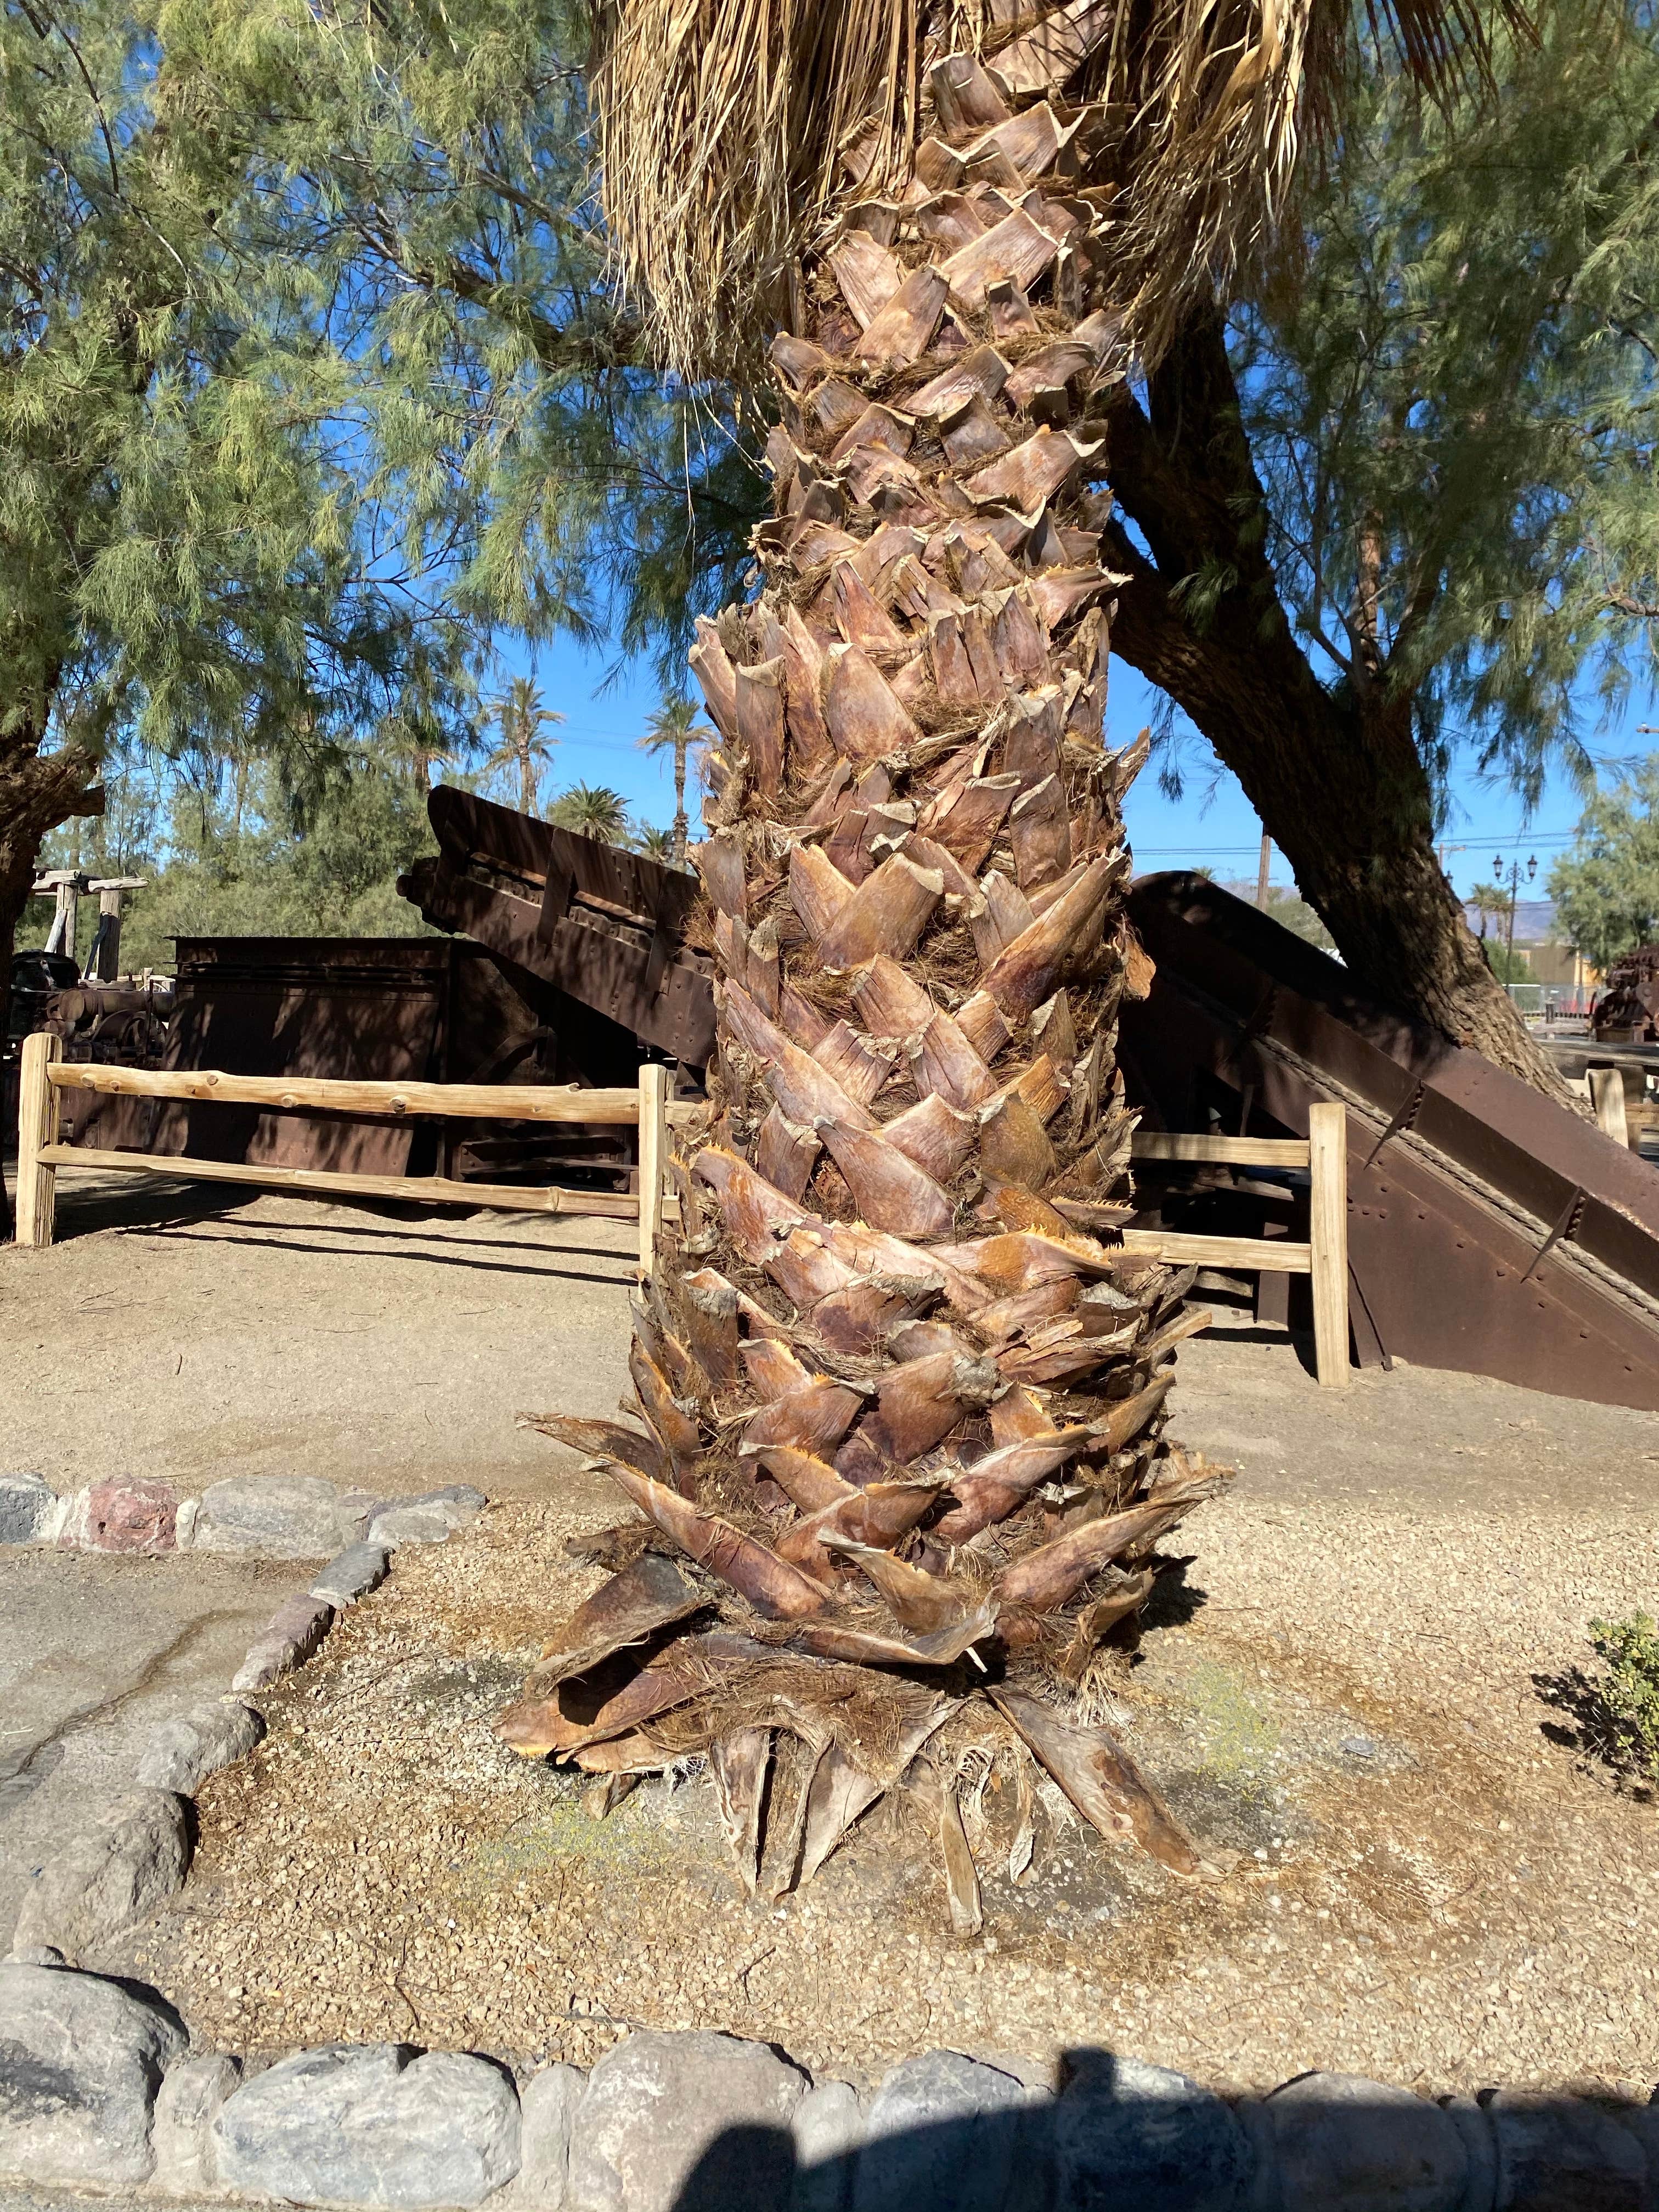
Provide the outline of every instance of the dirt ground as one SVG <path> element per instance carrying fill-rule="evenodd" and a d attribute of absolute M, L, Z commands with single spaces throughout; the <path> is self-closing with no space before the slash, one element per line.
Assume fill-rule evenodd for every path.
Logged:
<path fill-rule="evenodd" d="M 621 1383 L 627 1240 L 555 1223 L 421 1225 L 265 1199 L 234 1213 L 102 1228 L 45 1255 L 0 1255 L 0 1392 L 22 1383 L 23 1462 L 62 1476 L 143 1435 L 144 1468 L 204 1482 L 235 1459 L 407 1488 L 467 1479 L 497 1502 L 463 1538 L 401 1557 L 394 1579 L 343 1622 L 312 1668 L 268 1698 L 268 1743 L 203 1791 L 198 1867 L 182 1899 L 101 1963 L 155 1979 L 210 2040 L 255 2051 L 379 2036 L 586 2062 L 632 2025 L 717 2027 L 778 2040 L 811 2065 L 862 2077 L 933 2044 L 1048 2060 L 1072 2043 L 1104 2043 L 1228 2085 L 1258 2086 L 1323 2065 L 1441 2091 L 1501 2081 L 1649 2094 L 1659 2072 L 1659 1808 L 1575 1753 L 1537 1684 L 1589 1662 L 1588 1619 L 1659 1607 L 1659 1419 L 1416 1369 L 1357 1376 L 1346 1394 L 1320 1393 L 1285 1334 L 1231 1318 L 1181 1352 L 1175 1433 L 1241 1470 L 1236 1487 L 1165 1541 L 1178 1558 L 1107 1715 L 1201 1838 L 1240 1857 L 1225 1879 L 1194 1888 L 1040 1807 L 1036 1870 L 1019 1885 L 1006 1871 L 1011 1793 L 988 1787 L 971 1829 L 985 1887 L 985 1935 L 951 1938 L 932 1854 L 889 1802 L 798 1897 L 746 1900 L 726 1870 L 706 1775 L 644 1785 L 604 1823 L 585 1814 L 576 1779 L 505 1753 L 489 1727 L 553 1624 L 596 1580 L 565 1557 L 564 1536 L 618 1517 L 608 1485 L 510 1419 L 518 1407 L 604 1411 Z M 136 1301 L 121 1340 L 143 1351 L 112 1406 L 82 1408 L 68 1378 L 32 1394 L 40 1284 L 52 1303 Z M 212 1381 L 212 1416 L 161 1380 L 179 1352 Z"/>
<path fill-rule="evenodd" d="M 268 1194 L 234 1206 L 210 1187 L 72 1173 L 59 1176 L 58 1243 L 46 1253 L 0 1249 L 0 1466 L 35 1469 L 63 1489 L 117 1473 L 163 1475 L 190 1492 L 231 1474 L 312 1474 L 392 1495 L 467 1480 L 497 1496 L 545 1478 L 544 1447 L 503 1419 L 557 1384 L 574 1411 L 611 1413 L 623 1384 L 636 1231 L 625 1222 L 501 1214 L 442 1215 L 339 1206 Z"/>

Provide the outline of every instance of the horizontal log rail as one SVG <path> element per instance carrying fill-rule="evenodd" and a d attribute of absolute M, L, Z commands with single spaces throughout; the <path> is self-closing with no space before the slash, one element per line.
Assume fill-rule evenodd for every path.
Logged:
<path fill-rule="evenodd" d="M 63 1062 L 63 1040 L 37 1032 L 24 1039 L 21 1070 L 16 1233 L 19 1243 L 41 1249 L 54 1241 L 57 1173 L 64 1168 L 177 1177 L 325 1197 L 391 1199 L 419 1205 L 459 1205 L 532 1213 L 639 1220 L 641 1272 L 649 1271 L 666 1206 L 664 1170 L 667 1128 L 696 1109 L 668 1104 L 666 1067 L 644 1065 L 634 1089 L 467 1085 L 244 1075 L 210 1070 L 156 1071 Z M 61 1094 L 71 1091 L 289 1110 L 527 1121 L 545 1124 L 637 1125 L 640 1130 L 640 1195 L 301 1168 L 73 1146 L 60 1142 Z"/>
<path fill-rule="evenodd" d="M 1153 1230 L 1125 1230 L 1121 1238 L 1123 1249 L 1131 1253 L 1149 1255 L 1179 1264 L 1230 1269 L 1308 1274 L 1313 1273 L 1312 1244 L 1286 1240 L 1233 1237 Z"/>
<path fill-rule="evenodd" d="M 207 1103 L 251 1103 L 273 1109 L 326 1110 L 343 1113 L 524 1120 L 555 1123 L 629 1124 L 639 1119 L 638 1089 L 476 1085 L 241 1075 L 213 1071 L 151 1071 L 96 1065 L 54 1063 L 48 1067 L 47 1080 L 56 1088 L 113 1095 Z"/>
<path fill-rule="evenodd" d="M 1124 1249 L 1186 1266 L 1309 1275 L 1312 1281 L 1316 1374 L 1322 1387 L 1346 1388 L 1349 1372 L 1349 1346 L 1346 1108 L 1340 1103 L 1320 1103 L 1310 1106 L 1309 1138 L 1280 1139 L 1139 1130 L 1132 1138 L 1132 1157 L 1138 1160 L 1308 1169 L 1310 1185 L 1310 1241 L 1227 1237 L 1154 1230 L 1125 1230 L 1121 1238 Z"/>
<path fill-rule="evenodd" d="M 555 1186 L 494 1185 L 433 1176 L 410 1176 L 207 1160 L 186 1156 L 141 1154 L 56 1143 L 41 1148 L 36 1158 L 46 1165 L 185 1177 L 193 1180 L 296 1191 L 306 1194 L 372 1196 L 421 1204 L 448 1203 L 544 1214 L 577 1214 L 637 1219 L 641 1202 L 633 1194 L 576 1191 Z"/>
<path fill-rule="evenodd" d="M 1132 1138 L 1132 1157 L 1138 1160 L 1187 1163 L 1211 1163 L 1304 1170 L 1310 1165 L 1310 1146 L 1309 1139 L 1279 1139 L 1139 1130 Z"/>

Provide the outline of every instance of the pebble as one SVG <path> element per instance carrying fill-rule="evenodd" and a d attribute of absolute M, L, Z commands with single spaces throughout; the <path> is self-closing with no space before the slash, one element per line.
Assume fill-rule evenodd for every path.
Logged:
<path fill-rule="evenodd" d="M 467 1485 L 451 1485 L 382 1506 L 369 1522 L 368 1534 L 370 1542 L 391 1547 L 406 1544 L 441 1544 L 451 1534 L 476 1520 L 487 1501 L 483 1492 Z"/>
<path fill-rule="evenodd" d="M 168 2069 L 156 2100 L 152 2131 L 156 2186 L 188 2196 L 212 2194 L 219 2184 L 212 2124 L 223 2104 L 241 2083 L 242 2069 L 240 2061 L 232 2056 L 207 2054 L 181 2058 Z"/>
<path fill-rule="evenodd" d="M 334 1612 L 329 1604 L 307 1594 L 296 1594 L 283 1601 L 265 1630 L 252 1646 L 231 1683 L 232 1691 L 244 1692 L 262 1689 L 302 1664 L 316 1652 L 331 1625 Z"/>
<path fill-rule="evenodd" d="M 347 1547 L 332 1560 L 311 1586 L 310 1595 L 341 1610 L 377 1588 L 385 1579 L 389 1569 L 390 1555 L 386 1547 L 362 1540 Z"/>
<path fill-rule="evenodd" d="M 570 2166 L 570 2194 L 582 2212 L 672 2212 L 678 2203 L 726 2212 L 776 2212 L 787 2197 L 794 2160 L 788 2124 L 808 2085 L 803 2073 L 764 2045 L 708 2033 L 645 2033 L 634 2034 L 595 2064 L 574 2116 Z"/>
<path fill-rule="evenodd" d="M 0 1544 L 29 1544 L 48 1540 L 60 1502 L 51 1486 L 38 1474 L 0 1474 Z"/>
<path fill-rule="evenodd" d="M 1282 2212 L 1324 2212 L 1338 2205 L 1345 2212 L 1462 2212 L 1469 2177 L 1468 2151 L 1453 2117 L 1407 2091 L 1351 2075 L 1314 2073 L 1283 2086 L 1266 2100 L 1265 2109 L 1273 2126 Z"/>
<path fill-rule="evenodd" d="M 200 1497 L 191 1540 L 193 1550 L 244 1553 L 275 1559 L 326 1559 L 358 1532 L 345 1520 L 343 1497 L 337 1486 L 319 1477 L 250 1475 L 228 1478 L 209 1486 Z"/>
<path fill-rule="evenodd" d="M 903 2061 L 885 2075 L 871 2103 L 853 2185 L 853 2212 L 884 2212 L 901 2204 L 909 2212 L 1000 2212 L 1011 2198 L 1018 2163 L 1019 2117 L 1030 2098 L 1016 2078 L 954 2051 L 937 2050 Z M 1034 2204 L 1045 2196 L 1032 2172 Z"/>
<path fill-rule="evenodd" d="M 256 1710 L 233 1698 L 208 1700 L 186 1712 L 159 1723 L 150 1736 L 135 1775 L 140 1786 L 193 1796 L 204 1778 L 244 1756 L 265 1735 L 265 1722 Z"/>
<path fill-rule="evenodd" d="M 1059 2102 L 1054 2113 L 1055 2212 L 1108 2212 L 1130 2203 L 1139 2212 L 1233 2212 L 1250 2179 L 1254 2164 L 1247 2138 L 1226 2106 L 1210 2090 L 1176 2071 L 1105 2051 L 1088 2052 Z"/>
<path fill-rule="evenodd" d="M 171 1483 L 151 1478 L 116 1478 L 96 1482 L 76 1496 L 58 1541 L 63 1548 L 149 1555 L 169 1553 L 176 1548 L 179 1500 Z"/>
<path fill-rule="evenodd" d="M 415 2057 L 402 2045 L 304 2051 L 257 2075 L 228 2098 L 211 2124 L 217 2178 L 224 2188 L 306 2204 L 370 2204 L 399 2212 L 476 2205 L 513 2179 L 519 2168 L 520 2107 L 510 2078 L 484 2059 L 447 2051 Z"/>
<path fill-rule="evenodd" d="M 535 2074 L 520 2092 L 520 2162 L 518 2175 L 501 2200 L 501 2212 L 565 2212 L 571 2204 L 569 2168 L 573 2124 L 587 2084 L 579 2069 L 558 2063 Z"/>

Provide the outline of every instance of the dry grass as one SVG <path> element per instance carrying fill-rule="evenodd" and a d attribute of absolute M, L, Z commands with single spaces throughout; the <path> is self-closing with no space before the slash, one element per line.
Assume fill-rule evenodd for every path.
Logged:
<path fill-rule="evenodd" d="M 954 0 L 927 12 L 911 0 L 606 0 L 597 10 L 595 87 L 606 212 L 628 281 L 643 301 L 663 354 L 682 374 L 754 380 L 766 338 L 786 320 L 792 270 L 848 202 L 896 193 L 908 177 L 914 147 L 932 125 L 925 70 L 939 55 L 978 49 L 988 58 L 1055 8 L 1033 6 L 1016 16 L 982 0 Z M 1307 128 L 1330 128 L 1352 51 L 1346 9 L 1316 0 L 1151 0 L 1151 5 L 1119 7 L 1116 21 L 1068 89 L 1080 99 L 1103 102 L 1123 119 L 1096 181 L 1116 187 L 1114 238 L 1130 334 L 1147 358 L 1161 350 L 1184 308 L 1227 281 L 1272 230 Z M 1419 81 L 1436 88 L 1485 63 L 1487 12 L 1469 0 L 1385 0 L 1371 15 Z M 1498 0 L 1492 12 L 1516 21 L 1515 0 Z"/>

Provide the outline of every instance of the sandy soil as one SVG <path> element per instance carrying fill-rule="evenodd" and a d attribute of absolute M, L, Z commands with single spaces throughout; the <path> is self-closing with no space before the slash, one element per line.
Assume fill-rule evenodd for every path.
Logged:
<path fill-rule="evenodd" d="M 511 1419 L 521 1406 L 605 1412 L 621 1385 L 630 1239 L 599 1224 L 402 1218 L 267 1197 L 229 1210 L 180 1188 L 69 1199 L 54 1252 L 0 1255 L 0 1395 L 9 1416 L 6 1459 L 70 1482 L 119 1470 L 163 1473 L 193 1488 L 228 1472 L 292 1468 L 398 1491 L 471 1480 L 497 1501 L 475 1530 L 440 1550 L 404 1553 L 394 1579 L 340 1626 L 318 1664 L 269 1698 L 272 1735 L 257 1757 L 204 1790 L 198 1871 L 180 1901 L 104 1963 L 154 1978 L 208 2037 L 253 2051 L 380 2035 L 587 2061 L 630 2025 L 710 2025 L 778 2039 L 811 2064 L 864 2075 L 929 2044 L 1048 2057 L 1073 2042 L 1104 2042 L 1240 2086 L 1332 2065 L 1440 2090 L 1492 2082 L 1589 2083 L 1645 2096 L 1659 2076 L 1659 1811 L 1575 1753 L 1534 1682 L 1589 1662 L 1588 1618 L 1659 1607 L 1659 1419 L 1417 1370 L 1359 1376 L 1341 1396 L 1319 1392 L 1286 1338 L 1232 1319 L 1182 1352 L 1176 1432 L 1241 1469 L 1237 1487 L 1165 1545 L 1185 1558 L 1112 1692 L 1115 1720 L 1195 1830 L 1241 1858 L 1224 1881 L 1193 1889 L 1042 1809 L 1034 1875 L 1007 1880 L 1008 1794 L 988 1789 L 973 1832 L 986 1888 L 984 1937 L 951 1939 L 931 1856 L 899 1811 L 878 1809 L 799 1897 L 750 1903 L 726 1872 L 706 1777 L 642 1787 L 605 1823 L 587 1818 L 576 1780 L 502 1752 L 489 1728 L 552 1625 L 592 1583 L 563 1553 L 565 1534 L 617 1517 L 610 1486 Z"/>
<path fill-rule="evenodd" d="M 229 1474 L 313 1474 L 393 1495 L 467 1480 L 495 1496 L 546 1480 L 545 1447 L 511 1425 L 511 1413 L 556 1390 L 573 1411 L 610 1413 L 622 1383 L 636 1233 L 628 1223 L 495 1214 L 414 1216 L 405 1209 L 345 1207 L 268 1194 L 234 1206 L 204 1185 L 145 1184 L 77 1173 L 60 1177 L 59 1243 L 45 1253 L 0 1249 L 0 1401 L 7 1416 L 0 1464 L 36 1469 L 62 1488 L 121 1473 L 162 1475 L 194 1492 Z"/>
<path fill-rule="evenodd" d="M 1659 2074 L 1659 1812 L 1545 1733 L 1561 1721 L 1534 1682 L 1587 1659 L 1586 1620 L 1655 1601 L 1654 1512 L 1623 1498 L 1659 1423 L 1617 1416 L 1626 1467 L 1572 1510 L 1550 1492 L 1548 1439 L 1570 1435 L 1583 1408 L 1415 1373 L 1364 1378 L 1341 1407 L 1316 1394 L 1283 1343 L 1198 1346 L 1180 1429 L 1207 1445 L 1230 1406 L 1235 1435 L 1284 1471 L 1250 1473 L 1164 1547 L 1184 1558 L 1115 1691 L 1112 1718 L 1195 1832 L 1240 1860 L 1224 1881 L 1194 1888 L 1076 1828 L 1053 1798 L 1041 1810 L 1036 1869 L 1018 1886 L 1006 1874 L 1012 1794 L 989 1790 L 972 1833 L 985 1887 L 985 1936 L 951 1938 L 932 1850 L 890 1800 L 798 1897 L 746 1900 L 726 1869 L 707 1776 L 643 1786 L 604 1823 L 582 1811 L 580 1780 L 504 1753 L 489 1729 L 552 1622 L 595 1581 L 565 1558 L 563 1536 L 613 1517 L 611 1499 L 505 1500 L 462 1542 L 415 1558 L 336 1635 L 321 1662 L 271 1700 L 269 1744 L 204 1793 L 202 1856 L 186 1898 L 114 1961 L 156 1980 L 207 2034 L 241 2048 L 389 2035 L 587 2063 L 630 2026 L 706 2026 L 779 2041 L 811 2066 L 861 2076 L 934 2044 L 1050 2060 L 1076 2043 L 1106 2043 L 1232 2086 L 1263 2086 L 1315 2065 L 1350 2069 L 1441 2093 L 1501 2081 L 1648 2094 Z M 1449 1446 L 1433 1498 L 1411 1455 L 1457 1404 L 1471 1486 Z M 1402 1488 L 1388 1496 L 1365 1474 L 1366 1439 L 1397 1438 Z M 1249 1423 L 1273 1408 L 1273 1451 Z"/>

